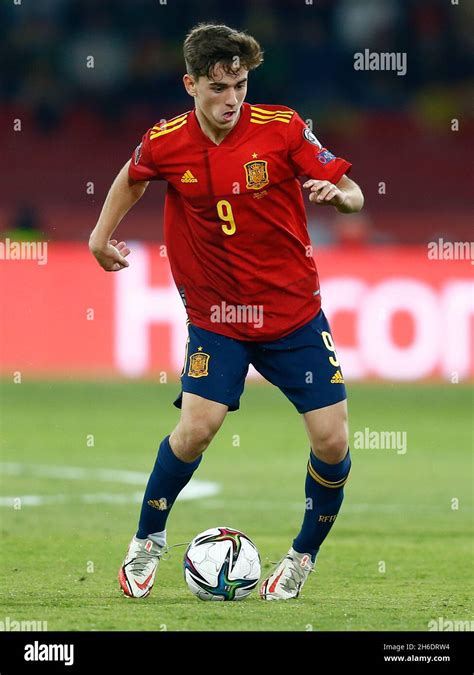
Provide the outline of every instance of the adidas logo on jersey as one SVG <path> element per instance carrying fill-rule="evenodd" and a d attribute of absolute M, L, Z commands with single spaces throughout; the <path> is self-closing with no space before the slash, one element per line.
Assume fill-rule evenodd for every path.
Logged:
<path fill-rule="evenodd" d="M 181 182 L 186 183 L 197 183 L 198 181 L 193 175 L 191 171 L 187 170 L 183 175 L 181 179 Z"/>
<path fill-rule="evenodd" d="M 340 370 L 337 370 L 335 374 L 333 376 L 330 381 L 330 383 L 344 383 L 344 379 Z"/>

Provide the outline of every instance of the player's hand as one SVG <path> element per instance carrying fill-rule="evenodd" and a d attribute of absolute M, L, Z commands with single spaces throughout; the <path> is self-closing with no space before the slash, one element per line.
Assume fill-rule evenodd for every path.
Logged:
<path fill-rule="evenodd" d="M 131 252 L 124 241 L 119 243 L 114 239 L 108 242 L 105 246 L 97 246 L 90 242 L 90 249 L 100 265 L 105 271 L 116 272 L 129 266 L 129 262 L 125 259 Z"/>
<path fill-rule="evenodd" d="M 310 179 L 303 184 L 303 188 L 310 188 L 309 202 L 310 201 L 318 205 L 324 205 L 341 206 L 344 202 L 346 198 L 346 193 L 341 190 L 335 185 L 326 180 L 320 180 Z"/>

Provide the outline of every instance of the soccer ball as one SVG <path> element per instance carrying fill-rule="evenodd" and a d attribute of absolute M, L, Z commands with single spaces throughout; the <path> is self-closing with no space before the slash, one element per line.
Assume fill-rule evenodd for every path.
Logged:
<path fill-rule="evenodd" d="M 259 553 L 252 541 L 241 531 L 227 527 L 222 526 L 209 529 L 197 535 L 190 543 L 184 556 L 184 575 L 187 584 L 192 593 L 202 600 L 227 601 L 244 599 L 258 583 L 261 570 Z"/>

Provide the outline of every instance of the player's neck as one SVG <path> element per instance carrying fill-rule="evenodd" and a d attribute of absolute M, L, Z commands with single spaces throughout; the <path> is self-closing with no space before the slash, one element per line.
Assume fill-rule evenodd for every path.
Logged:
<path fill-rule="evenodd" d="M 234 125 L 228 129 L 220 129 L 211 124 L 207 118 L 203 114 L 200 109 L 196 106 L 195 111 L 196 118 L 203 133 L 212 141 L 216 144 L 219 145 L 238 123 L 242 112 L 242 107 L 239 111 L 239 115 L 236 120 Z"/>

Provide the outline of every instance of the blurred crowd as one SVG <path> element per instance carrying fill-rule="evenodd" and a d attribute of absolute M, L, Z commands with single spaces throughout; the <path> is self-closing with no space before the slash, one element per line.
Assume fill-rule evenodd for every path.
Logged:
<path fill-rule="evenodd" d="M 37 0 L 16 4 L 11 0 L 0 4 L 0 54 L 5 65 L 0 80 L 0 96 L 3 104 L 25 107 L 34 113 L 39 126 L 54 127 L 70 111 L 85 104 L 107 120 L 127 112 L 128 107 L 136 104 L 163 109 L 182 108 L 185 97 L 179 82 L 183 73 L 182 44 L 186 31 L 202 19 L 223 22 L 256 35 L 267 53 L 266 64 L 253 75 L 259 100 L 268 102 L 284 100 L 294 107 L 326 109 L 400 110 L 432 96 L 439 100 L 465 85 L 471 71 L 473 49 L 469 2 L 453 4 L 448 0 L 242 0 L 224 3 L 219 0 L 59 0 Z M 407 75 L 399 78 L 388 72 L 354 74 L 354 54 L 365 49 L 387 52 L 408 52 Z M 87 67 L 87 58 L 93 56 L 93 67 Z"/>

